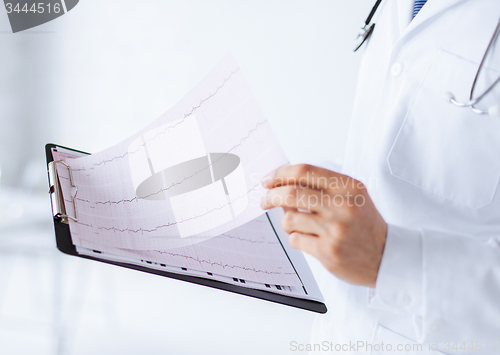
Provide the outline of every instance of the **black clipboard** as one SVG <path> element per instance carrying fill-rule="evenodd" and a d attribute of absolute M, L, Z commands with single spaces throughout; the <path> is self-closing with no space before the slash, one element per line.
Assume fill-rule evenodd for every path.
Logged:
<path fill-rule="evenodd" d="M 53 217 L 54 226 L 57 248 L 65 254 L 123 267 L 149 273 L 174 279 L 188 282 L 255 298 L 285 305 L 322 314 L 328 312 L 324 303 L 317 301 L 293 297 L 256 289 L 249 288 L 200 277 L 174 273 L 122 262 L 113 261 L 91 256 L 79 254 L 75 246 L 72 242 L 69 225 L 63 222 L 61 218 Z M 47 171 L 49 175 L 49 163 L 54 161 L 52 150 L 58 147 L 71 151 L 84 154 L 90 154 L 81 151 L 59 145 L 51 144 L 45 146 L 46 153 Z M 54 204 L 52 198 L 50 203 Z M 269 220 L 272 226 L 272 221 Z"/>

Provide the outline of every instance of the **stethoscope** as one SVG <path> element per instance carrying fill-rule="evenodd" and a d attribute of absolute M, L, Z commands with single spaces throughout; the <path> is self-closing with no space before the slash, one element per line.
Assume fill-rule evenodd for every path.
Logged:
<path fill-rule="evenodd" d="M 500 116 L 500 105 L 495 105 L 489 108 L 487 111 L 479 109 L 474 106 L 478 103 L 500 82 L 500 77 L 480 95 L 473 99 L 473 95 L 478 77 L 485 61 L 491 48 L 497 39 L 500 32 L 500 19 L 498 24 L 485 52 L 483 56 L 475 76 L 470 92 L 469 101 L 465 102 L 461 102 L 457 101 L 453 93 L 449 91 L 445 92 L 443 96 L 445 100 L 460 108 L 470 108 L 475 114 L 483 115 Z M 354 52 L 358 51 L 363 45 L 373 32 L 375 27 L 375 23 L 370 24 L 373 17 L 382 1 L 383 0 L 377 0 L 360 30 L 356 39 L 356 44 Z"/>

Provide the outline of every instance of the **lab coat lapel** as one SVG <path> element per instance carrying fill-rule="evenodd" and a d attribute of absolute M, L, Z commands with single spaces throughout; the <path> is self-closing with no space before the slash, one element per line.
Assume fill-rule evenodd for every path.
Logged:
<path fill-rule="evenodd" d="M 412 20 L 413 9 L 414 1 L 410 0 L 398 0 L 397 3 L 398 12 L 398 16 L 400 32 L 402 35 L 406 30 L 407 28 L 410 24 Z"/>
<path fill-rule="evenodd" d="M 400 26 L 404 28 L 400 40 L 407 36 L 422 25 L 435 18 L 438 17 L 446 11 L 451 8 L 462 3 L 469 1 L 470 0 L 429 0 L 422 8 L 415 18 L 412 21 L 414 0 L 398 0 L 398 5 L 400 8 Z"/>

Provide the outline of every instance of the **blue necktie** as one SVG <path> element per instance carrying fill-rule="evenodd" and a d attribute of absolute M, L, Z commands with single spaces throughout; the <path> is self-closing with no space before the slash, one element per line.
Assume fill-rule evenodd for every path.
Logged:
<path fill-rule="evenodd" d="M 428 1 L 426 0 L 415 0 L 414 8 L 413 17 L 414 18 L 425 4 Z"/>

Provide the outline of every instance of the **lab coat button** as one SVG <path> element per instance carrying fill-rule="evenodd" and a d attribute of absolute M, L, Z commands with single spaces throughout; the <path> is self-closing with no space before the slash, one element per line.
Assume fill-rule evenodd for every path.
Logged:
<path fill-rule="evenodd" d="M 402 293 L 398 295 L 397 301 L 399 305 L 405 307 L 409 305 L 411 301 L 410 297 L 406 294 Z"/>
<path fill-rule="evenodd" d="M 403 71 L 403 67 L 404 68 L 402 63 L 396 62 L 398 63 L 394 63 L 391 68 L 391 74 L 395 77 L 397 77 L 401 75 Z"/>

